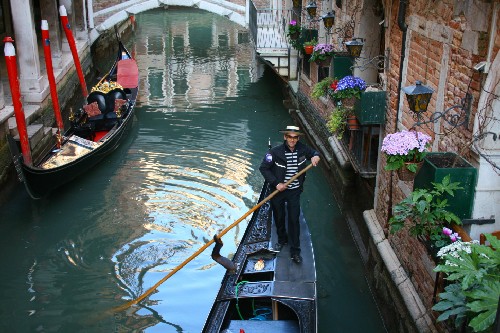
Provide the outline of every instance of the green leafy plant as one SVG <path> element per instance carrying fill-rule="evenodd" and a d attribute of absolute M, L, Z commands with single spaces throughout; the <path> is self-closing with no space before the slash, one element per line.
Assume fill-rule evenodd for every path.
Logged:
<path fill-rule="evenodd" d="M 454 190 L 462 189 L 459 182 L 450 182 L 450 175 L 446 175 L 440 184 L 432 182 L 433 189 L 416 189 L 407 197 L 395 206 L 393 210 L 393 216 L 389 219 L 390 231 L 393 234 L 408 226 L 410 235 L 418 237 L 419 236 L 440 241 L 443 230 L 443 226 L 454 224 L 460 225 L 461 221 L 455 214 L 445 209 L 449 206 L 447 199 L 443 197 L 447 195 L 454 196 Z"/>
<path fill-rule="evenodd" d="M 302 30 L 301 26 L 299 25 L 297 21 L 293 20 L 289 22 L 288 26 L 287 37 L 290 45 L 294 48 L 298 50 L 299 50 L 303 47 L 299 38 L 301 34 Z"/>
<path fill-rule="evenodd" d="M 441 249 L 438 254 L 445 262 L 435 267 L 435 272 L 442 272 L 446 274 L 446 280 L 452 283 L 445 287 L 445 292 L 439 294 L 439 301 L 432 309 L 441 313 L 437 321 L 453 320 L 457 328 L 461 327 L 464 322 L 468 321 L 468 326 L 472 328 L 474 332 L 480 332 L 491 331 L 495 320 L 500 294 L 500 240 L 490 234 L 485 234 L 490 246 L 480 244 L 476 241 L 470 242 L 456 242 Z"/>
<path fill-rule="evenodd" d="M 313 47 L 317 45 L 318 43 L 317 39 L 315 38 L 314 38 L 310 40 L 303 43 L 305 44 L 302 45 L 307 46 L 313 46 Z"/>
<path fill-rule="evenodd" d="M 317 99 L 321 97 L 326 96 L 329 88 L 336 80 L 332 77 L 327 77 L 322 80 L 318 82 L 314 85 L 310 95 L 312 98 Z"/>
<path fill-rule="evenodd" d="M 341 139 L 345 130 L 346 126 L 346 122 L 347 116 L 351 114 L 351 110 L 342 106 L 343 105 L 337 105 L 333 110 L 327 123 L 328 128 L 331 133 L 335 134 L 338 139 Z"/>
<path fill-rule="evenodd" d="M 301 31 L 302 30 L 300 25 L 295 20 L 291 20 L 288 25 L 288 29 L 287 36 L 289 37 L 294 36 L 298 34 L 300 35 Z"/>

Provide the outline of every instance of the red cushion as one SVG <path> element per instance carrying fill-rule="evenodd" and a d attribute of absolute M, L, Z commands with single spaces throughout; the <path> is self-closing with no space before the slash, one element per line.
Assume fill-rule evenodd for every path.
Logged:
<path fill-rule="evenodd" d="M 98 106 L 98 103 L 96 102 L 92 102 L 94 103 L 88 104 L 83 106 L 84 110 L 90 118 L 101 114 L 101 112 Z"/>
<path fill-rule="evenodd" d="M 114 110 L 114 112 L 117 112 L 121 107 L 127 103 L 127 100 L 121 99 L 115 99 Z"/>

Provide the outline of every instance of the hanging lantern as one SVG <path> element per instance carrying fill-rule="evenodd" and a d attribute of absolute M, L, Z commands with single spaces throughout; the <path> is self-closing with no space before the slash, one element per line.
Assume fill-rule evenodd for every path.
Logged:
<path fill-rule="evenodd" d="M 323 22 L 326 29 L 329 30 L 334 26 L 335 20 L 335 15 L 333 12 L 329 12 L 323 16 L 322 17 Z"/>
<path fill-rule="evenodd" d="M 427 111 L 427 108 L 433 93 L 433 89 L 430 88 L 424 85 L 422 85 L 421 81 L 416 81 L 416 85 L 403 88 L 403 91 L 406 95 L 410 110 L 418 114 L 422 113 Z"/>
<path fill-rule="evenodd" d="M 362 38 L 353 38 L 351 41 L 345 42 L 346 47 L 351 57 L 359 57 L 361 53 L 364 43 Z"/>
<path fill-rule="evenodd" d="M 312 1 L 306 6 L 306 10 L 310 18 L 314 18 L 316 16 L 317 10 L 317 6 L 315 2 L 313 1 Z"/>

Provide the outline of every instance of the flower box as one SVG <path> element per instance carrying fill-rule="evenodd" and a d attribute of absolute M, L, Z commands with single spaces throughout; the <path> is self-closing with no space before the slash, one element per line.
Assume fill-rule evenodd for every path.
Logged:
<path fill-rule="evenodd" d="M 354 108 L 355 113 L 359 121 L 362 125 L 383 124 L 385 120 L 386 102 L 386 91 L 370 91 L 366 90 L 366 91 L 361 92 L 361 98 L 356 100 Z"/>
<path fill-rule="evenodd" d="M 332 77 L 334 77 L 339 80 L 347 76 L 353 75 L 352 72 L 351 68 L 353 64 L 353 58 L 346 53 L 335 53 L 333 59 L 333 73 Z"/>
<path fill-rule="evenodd" d="M 461 219 L 471 218 L 477 179 L 477 169 L 464 159 L 455 153 L 447 152 L 439 153 L 428 153 L 424 159 L 424 163 L 414 181 L 414 188 L 432 188 L 431 182 L 441 182 L 444 177 L 449 174 L 451 182 L 459 182 L 463 190 L 456 190 L 454 196 L 447 196 L 449 205 L 448 210 L 454 213 Z"/>

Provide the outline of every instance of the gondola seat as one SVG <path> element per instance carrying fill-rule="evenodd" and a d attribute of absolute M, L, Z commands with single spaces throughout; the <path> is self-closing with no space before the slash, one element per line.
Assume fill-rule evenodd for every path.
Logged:
<path fill-rule="evenodd" d="M 92 105 L 93 102 L 97 103 L 97 105 L 101 113 L 105 113 L 107 108 L 106 103 L 106 95 L 103 93 L 99 91 L 92 91 L 87 97 L 87 105 Z M 86 109 L 85 111 L 88 113 Z"/>
<path fill-rule="evenodd" d="M 117 112 L 119 108 L 126 109 L 127 99 L 126 94 L 123 90 L 117 88 L 105 94 L 99 91 L 92 92 L 87 98 L 87 105 L 84 106 L 84 109 L 87 114 L 88 118 L 87 117 L 88 122 L 93 124 L 94 131 L 110 130 L 120 119 Z M 125 115 L 122 111 L 121 116 Z"/>

